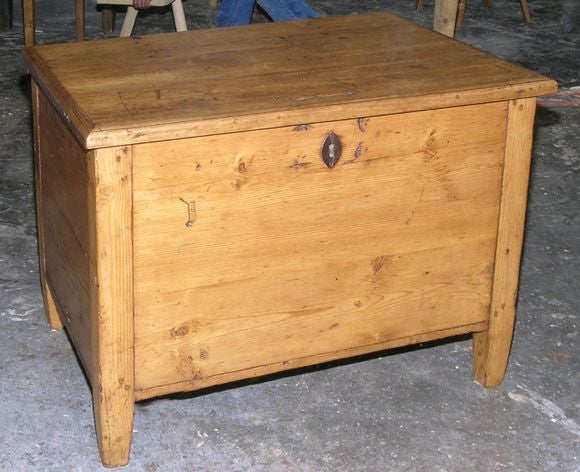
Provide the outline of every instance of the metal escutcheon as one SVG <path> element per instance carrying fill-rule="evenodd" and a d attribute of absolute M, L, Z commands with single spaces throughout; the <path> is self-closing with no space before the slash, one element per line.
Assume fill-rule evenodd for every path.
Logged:
<path fill-rule="evenodd" d="M 340 159 L 342 152 L 342 144 L 338 136 L 331 131 L 330 131 L 323 142 L 321 150 L 321 156 L 324 162 L 328 168 L 332 169 L 337 164 Z"/>

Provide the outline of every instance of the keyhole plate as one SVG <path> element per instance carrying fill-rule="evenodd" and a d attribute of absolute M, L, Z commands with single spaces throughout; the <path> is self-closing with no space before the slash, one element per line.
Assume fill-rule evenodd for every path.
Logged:
<path fill-rule="evenodd" d="M 324 162 L 328 168 L 332 169 L 338 162 L 342 154 L 342 144 L 338 136 L 331 131 L 330 131 L 323 142 L 321 150 L 321 155 Z"/>

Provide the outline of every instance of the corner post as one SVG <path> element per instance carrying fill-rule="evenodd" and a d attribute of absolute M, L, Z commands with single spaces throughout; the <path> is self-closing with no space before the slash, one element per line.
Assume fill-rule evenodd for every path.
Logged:
<path fill-rule="evenodd" d="M 531 158 L 532 139 L 536 102 L 535 98 L 513 100 L 509 102 L 504 166 L 493 285 L 488 330 L 473 334 L 474 366 L 474 378 L 485 387 L 493 387 L 499 385 L 503 380 L 506 370 L 513 336 L 522 247 L 523 241 Z"/>
<path fill-rule="evenodd" d="M 134 406 L 134 348 L 133 323 L 132 225 L 132 150 L 129 146 L 98 150 L 88 153 L 89 162 L 88 179 L 90 269 L 91 279 L 90 295 L 91 301 L 91 332 L 93 376 L 91 380 L 96 431 L 103 465 L 110 467 L 118 467 L 128 463 L 132 433 Z"/>

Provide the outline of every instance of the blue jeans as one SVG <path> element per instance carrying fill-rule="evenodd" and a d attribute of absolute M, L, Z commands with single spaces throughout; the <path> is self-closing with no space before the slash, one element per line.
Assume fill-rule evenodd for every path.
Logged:
<path fill-rule="evenodd" d="M 251 20 L 255 1 L 259 4 L 273 21 L 285 21 L 294 20 L 302 18 L 316 18 L 319 16 L 308 3 L 307 0 L 222 0 L 220 6 L 217 18 L 217 26 L 219 27 L 249 24 Z"/>

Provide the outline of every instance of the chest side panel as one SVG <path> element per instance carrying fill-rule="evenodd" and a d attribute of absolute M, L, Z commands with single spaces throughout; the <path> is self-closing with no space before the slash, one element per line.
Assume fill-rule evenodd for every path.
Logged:
<path fill-rule="evenodd" d="M 47 281 L 51 288 L 63 321 L 90 378 L 91 370 L 89 275 L 88 240 L 87 191 L 87 158 L 85 152 L 70 132 L 68 128 L 45 97 L 40 93 L 38 108 L 38 161 L 40 182 L 36 190 L 40 192 L 38 215 L 43 227 L 44 249 Z"/>
<path fill-rule="evenodd" d="M 506 104 L 500 103 L 223 135 L 135 146 L 134 160 L 134 250 L 136 387 L 141 389 L 206 379 L 224 373 L 334 353 L 360 346 L 378 345 L 387 341 L 485 322 L 488 316 L 505 141 Z M 322 143 L 331 131 L 342 142 L 342 156 L 331 170 L 321 160 Z"/>

